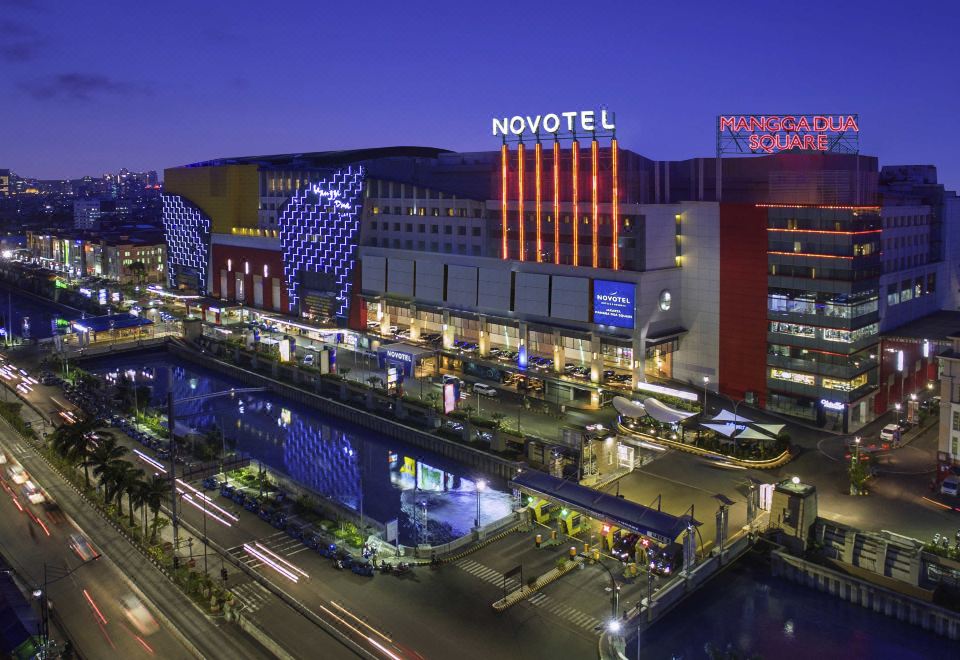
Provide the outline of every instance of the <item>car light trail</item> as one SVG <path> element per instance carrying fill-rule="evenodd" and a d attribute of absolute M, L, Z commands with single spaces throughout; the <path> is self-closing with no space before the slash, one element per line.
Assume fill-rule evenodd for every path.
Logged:
<path fill-rule="evenodd" d="M 90 595 L 88 591 L 84 588 L 83 593 L 86 599 L 92 608 L 98 618 L 103 625 L 107 624 L 107 620 L 101 612 Z"/>
<path fill-rule="evenodd" d="M 244 544 L 243 547 L 247 553 L 263 562 L 265 565 L 269 566 L 282 575 L 296 583 L 299 581 L 299 577 L 282 566 L 278 564 L 248 544 Z"/>
<path fill-rule="evenodd" d="M 331 604 L 345 614 L 355 620 L 362 625 L 388 642 L 392 642 L 393 640 L 364 621 L 355 615 L 338 603 L 331 600 Z"/>
<path fill-rule="evenodd" d="M 182 499 L 203 512 L 205 516 L 207 516 L 221 523 L 228 527 L 232 527 L 232 523 L 210 511 L 207 507 L 193 499 L 192 495 L 180 489 L 177 490 L 182 494 Z"/>
<path fill-rule="evenodd" d="M 385 647 L 372 637 L 368 636 L 365 638 L 372 644 L 384 653 L 395 660 L 402 660 L 401 657 L 391 651 Z"/>
<path fill-rule="evenodd" d="M 135 634 L 131 633 L 135 639 L 149 654 L 153 655 L 154 651 L 150 645 L 138 635 Z"/>
<path fill-rule="evenodd" d="M 256 541 L 256 546 L 261 550 L 277 560 L 282 564 L 303 576 L 304 577 L 309 578 L 308 574 L 296 566 L 273 552 L 269 548 Z"/>
<path fill-rule="evenodd" d="M 167 471 L 160 462 L 147 455 L 143 452 L 137 449 L 132 450 L 137 456 L 139 458 L 145 462 L 163 473 L 167 473 Z"/>
<path fill-rule="evenodd" d="M 179 478 L 175 481 L 185 488 L 189 489 L 192 493 L 202 499 L 207 503 L 208 507 L 212 507 L 226 517 L 233 520 L 235 522 L 239 522 L 239 517 L 216 504 L 215 502 L 204 493 L 188 483 Z"/>
<path fill-rule="evenodd" d="M 947 510 L 960 511 L 960 508 L 951 506 L 937 501 L 924 496 L 922 499 L 930 503 Z"/>

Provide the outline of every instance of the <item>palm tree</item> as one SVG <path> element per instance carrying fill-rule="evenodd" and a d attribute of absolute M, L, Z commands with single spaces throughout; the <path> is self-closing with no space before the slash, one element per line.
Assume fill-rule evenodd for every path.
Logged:
<path fill-rule="evenodd" d="M 88 416 L 74 424 L 65 424 L 57 428 L 52 437 L 52 447 L 59 454 L 75 464 L 84 466 L 85 487 L 89 488 L 89 456 L 91 452 L 91 438 L 97 427 L 96 421 Z M 101 430 L 96 435 L 104 439 L 113 437 L 110 432 Z"/>
<path fill-rule="evenodd" d="M 133 504 L 129 495 L 137 489 L 137 484 L 141 481 L 144 474 L 143 470 L 136 467 L 127 461 L 119 460 L 111 470 L 110 478 L 113 483 L 113 493 L 116 498 L 119 513 L 123 516 L 122 507 L 122 501 L 125 493 L 128 497 L 130 526 L 134 526 L 133 513 Z"/>
<path fill-rule="evenodd" d="M 119 445 L 114 437 L 110 436 L 100 440 L 87 459 L 89 464 L 93 469 L 94 474 L 99 480 L 105 491 L 105 502 L 109 502 L 111 498 L 110 482 L 111 472 L 127 451 L 126 447 Z"/>
<path fill-rule="evenodd" d="M 145 481 L 143 485 L 141 495 L 147 507 L 151 510 L 153 517 L 151 524 L 151 532 L 150 539 L 151 543 L 155 540 L 160 508 L 164 498 L 168 496 L 169 492 L 169 483 L 167 479 L 157 475 L 153 475 L 150 479 Z"/>

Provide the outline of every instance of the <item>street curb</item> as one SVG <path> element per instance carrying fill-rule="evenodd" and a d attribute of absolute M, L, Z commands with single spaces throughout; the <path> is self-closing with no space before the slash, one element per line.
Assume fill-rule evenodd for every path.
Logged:
<path fill-rule="evenodd" d="M 583 563 L 584 559 L 578 556 L 571 560 L 566 560 L 564 566 L 555 568 L 542 575 L 531 585 L 521 585 L 520 588 L 510 593 L 504 598 L 494 602 L 491 607 L 499 613 L 526 599 L 533 595 L 543 588 L 570 572 Z"/>
<path fill-rule="evenodd" d="M 794 458 L 794 454 L 788 449 L 778 456 L 768 460 L 760 461 L 754 461 L 743 459 L 739 459 L 708 450 L 693 447 L 681 443 L 636 432 L 618 423 L 618 431 L 631 436 L 640 438 L 645 441 L 657 444 L 688 453 L 708 458 L 722 460 L 743 467 L 757 469 L 775 469 L 785 465 Z"/>
<path fill-rule="evenodd" d="M 473 553 L 492 543 L 501 539 L 512 533 L 520 530 L 521 525 L 519 523 L 498 534 L 488 537 L 465 550 L 451 556 L 444 557 L 439 559 L 439 563 L 448 563 L 456 561 Z"/>

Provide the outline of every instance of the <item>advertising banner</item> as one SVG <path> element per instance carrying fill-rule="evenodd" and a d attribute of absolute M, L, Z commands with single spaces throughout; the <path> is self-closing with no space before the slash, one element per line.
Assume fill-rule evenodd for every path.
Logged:
<path fill-rule="evenodd" d="M 601 280 L 594 280 L 593 305 L 593 323 L 631 329 L 634 329 L 634 313 L 636 297 L 636 287 L 635 283 Z"/>
<path fill-rule="evenodd" d="M 443 406 L 444 414 L 448 414 L 452 412 L 456 409 L 456 405 L 458 398 L 458 388 L 456 383 L 448 382 L 443 387 Z"/>

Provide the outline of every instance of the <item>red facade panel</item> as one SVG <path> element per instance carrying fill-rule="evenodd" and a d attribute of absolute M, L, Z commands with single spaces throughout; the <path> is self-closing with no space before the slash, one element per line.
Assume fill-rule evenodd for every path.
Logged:
<path fill-rule="evenodd" d="M 280 311 L 284 313 L 289 312 L 288 292 L 284 280 L 282 255 L 280 251 L 214 244 L 212 248 L 212 296 L 232 301 L 236 300 L 236 273 L 243 274 L 244 281 L 245 305 L 270 310 L 274 309 L 272 278 L 280 278 Z M 254 275 L 263 277 L 265 265 L 267 275 L 263 280 L 263 298 L 262 305 L 254 305 Z M 221 292 L 221 274 L 222 270 L 228 270 L 227 291 Z"/>
<path fill-rule="evenodd" d="M 752 205 L 720 204 L 719 361 L 719 383 L 720 391 L 736 399 L 743 399 L 747 392 L 754 392 L 759 398 L 759 405 L 766 404 L 767 302 L 767 211 Z"/>

